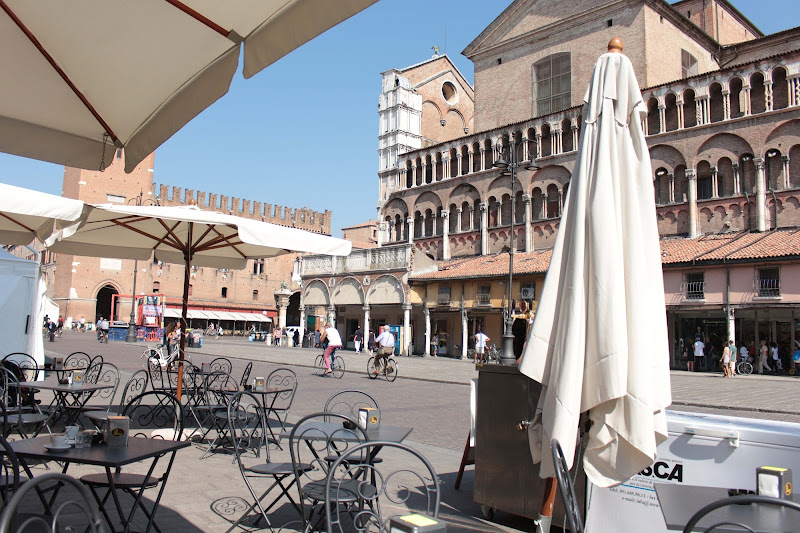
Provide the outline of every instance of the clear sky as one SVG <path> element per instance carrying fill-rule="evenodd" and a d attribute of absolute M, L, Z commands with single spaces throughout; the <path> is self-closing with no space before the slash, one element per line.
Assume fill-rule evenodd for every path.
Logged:
<path fill-rule="evenodd" d="M 468 81 L 473 82 L 472 63 L 459 53 L 510 4 L 510 0 L 383 0 L 298 49 L 247 81 L 238 73 L 228 94 L 184 127 L 156 151 L 154 182 L 292 207 L 333 211 L 332 234 L 341 237 L 341 228 L 376 218 L 378 123 L 377 107 L 381 72 L 391 68 L 402 68 L 430 58 L 433 44 L 448 54 Z M 56 194 L 61 192 L 63 167 L 0 153 L 0 181 Z M 766 35 L 800 25 L 800 0 L 729 0 Z"/>

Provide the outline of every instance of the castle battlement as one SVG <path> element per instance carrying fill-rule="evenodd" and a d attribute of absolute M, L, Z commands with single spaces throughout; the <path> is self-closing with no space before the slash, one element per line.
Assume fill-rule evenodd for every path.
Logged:
<path fill-rule="evenodd" d="M 330 235 L 331 229 L 331 211 L 318 212 L 305 208 L 293 208 L 207 192 L 171 186 L 164 184 L 157 185 L 153 183 L 153 195 L 159 197 L 161 205 L 175 206 L 190 205 L 192 200 L 202 209 L 214 210 L 241 217 L 259 220 L 280 225 L 299 228 L 318 233 Z"/>

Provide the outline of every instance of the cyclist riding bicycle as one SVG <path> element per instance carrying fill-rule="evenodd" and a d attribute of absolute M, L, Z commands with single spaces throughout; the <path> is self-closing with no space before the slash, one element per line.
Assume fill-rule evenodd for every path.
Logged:
<path fill-rule="evenodd" d="M 331 323 L 327 322 L 325 325 L 325 329 L 321 335 L 320 342 L 328 341 L 328 345 L 323 355 L 325 367 L 326 369 L 323 376 L 332 374 L 331 365 L 331 358 L 337 349 L 342 347 L 342 342 L 341 337 L 337 329 L 333 327 Z"/>
<path fill-rule="evenodd" d="M 379 374 L 381 366 L 380 364 L 383 359 L 384 363 L 394 351 L 395 343 L 395 339 L 388 326 L 383 326 L 383 330 L 376 339 L 376 343 L 378 344 L 379 348 L 374 360 L 374 374 Z"/>
<path fill-rule="evenodd" d="M 171 322 L 166 328 L 164 332 L 163 345 L 167 347 L 167 355 L 174 353 L 172 352 L 177 349 L 177 345 L 180 339 L 180 329 L 176 326 L 178 326 L 177 322 Z"/>

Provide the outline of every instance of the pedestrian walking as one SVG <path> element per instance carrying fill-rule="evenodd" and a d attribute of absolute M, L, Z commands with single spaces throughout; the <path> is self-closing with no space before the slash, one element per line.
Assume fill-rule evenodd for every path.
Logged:
<path fill-rule="evenodd" d="M 483 360 L 483 357 L 487 342 L 491 339 L 480 330 L 478 330 L 474 337 L 475 337 L 475 352 L 474 363 L 477 363 L 479 359 Z"/>
<path fill-rule="evenodd" d="M 360 353 L 364 335 L 362 329 L 358 326 L 354 334 L 354 338 L 355 352 Z"/>
<path fill-rule="evenodd" d="M 375 346 L 375 334 L 373 330 L 371 329 L 370 328 L 368 333 L 367 340 L 367 345 L 368 353 L 370 357 L 373 355 Z"/>
<path fill-rule="evenodd" d="M 722 356 L 719 361 L 722 364 L 723 374 L 724 377 L 732 377 L 730 372 L 731 352 L 731 346 L 733 345 L 733 341 L 729 340 L 727 345 L 724 347 L 723 351 Z"/>
<path fill-rule="evenodd" d="M 782 363 L 780 359 L 778 345 L 774 340 L 771 344 L 771 349 L 770 349 L 772 357 L 773 363 L 774 371 L 776 374 L 779 370 L 783 371 Z"/>
<path fill-rule="evenodd" d="M 758 374 L 764 374 L 764 369 L 772 373 L 772 368 L 769 366 L 768 359 L 769 350 L 765 339 L 761 339 L 760 343 L 761 345 L 759 353 L 758 368 Z"/>
<path fill-rule="evenodd" d="M 436 333 L 431 340 L 431 354 L 434 358 L 438 356 L 439 342 L 439 337 L 438 333 Z"/>
<path fill-rule="evenodd" d="M 316 347 L 320 347 L 321 337 L 321 333 L 319 329 L 317 329 L 314 334 L 314 346 Z"/>
<path fill-rule="evenodd" d="M 734 377 L 737 373 L 736 371 L 737 359 L 737 349 L 733 340 L 734 339 L 729 339 L 730 355 L 730 362 L 729 367 L 730 377 Z"/>

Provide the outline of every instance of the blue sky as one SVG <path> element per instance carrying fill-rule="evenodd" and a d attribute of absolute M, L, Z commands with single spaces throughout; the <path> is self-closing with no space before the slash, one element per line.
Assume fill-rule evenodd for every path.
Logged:
<path fill-rule="evenodd" d="M 189 123 L 156 151 L 155 182 L 281 205 L 333 211 L 332 235 L 341 236 L 341 228 L 376 218 L 378 106 L 381 72 L 393 67 L 402 68 L 431 57 L 433 44 L 446 51 L 468 81 L 473 82 L 472 63 L 459 53 L 510 4 L 510 0 L 383 0 L 285 57 L 248 81 L 237 75 L 228 94 Z M 0 153 L 0 181 L 56 194 L 61 192 L 63 167 Z M 796 0 L 729 0 L 766 35 L 800 24 L 800 3 Z"/>

